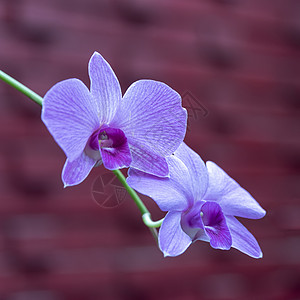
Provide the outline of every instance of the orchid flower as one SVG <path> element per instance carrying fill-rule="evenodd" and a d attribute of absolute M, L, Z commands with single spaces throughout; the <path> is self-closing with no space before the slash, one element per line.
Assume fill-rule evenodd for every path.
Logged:
<path fill-rule="evenodd" d="M 181 254 L 188 248 L 190 244 L 198 240 L 207 241 L 213 248 L 227 250 L 232 247 L 254 258 L 262 258 L 262 252 L 255 238 L 235 217 L 240 217 L 252 219 L 258 219 L 264 216 L 265 212 L 251 195 L 214 163 L 209 161 L 205 165 L 199 155 L 189 148 L 186 144 L 182 143 L 172 156 L 167 158 L 170 174 L 170 178 L 161 178 L 132 169 L 129 170 L 128 184 L 139 192 L 153 198 L 162 211 L 168 212 L 162 223 L 159 233 L 159 247 L 165 256 L 176 256 Z"/>
<path fill-rule="evenodd" d="M 164 83 L 151 80 L 140 80 L 133 83 L 122 97 L 120 85 L 116 76 L 110 66 L 100 54 L 95 52 L 90 59 L 88 69 L 91 83 L 90 90 L 79 79 L 68 79 L 54 85 L 46 94 L 44 98 L 42 112 L 42 119 L 51 134 L 65 153 L 67 157 L 62 173 L 62 179 L 66 187 L 81 183 L 88 175 L 93 167 L 103 163 L 104 167 L 111 170 L 129 167 L 161 177 L 168 176 L 169 172 L 168 165 L 165 157 L 172 154 L 178 147 L 183 140 L 186 129 L 187 115 L 186 111 L 181 105 L 181 98 L 179 94 Z"/>

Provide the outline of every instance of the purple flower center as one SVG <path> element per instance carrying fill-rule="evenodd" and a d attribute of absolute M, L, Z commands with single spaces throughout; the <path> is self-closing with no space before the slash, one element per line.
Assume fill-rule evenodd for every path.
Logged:
<path fill-rule="evenodd" d="M 195 203 L 194 207 L 184 216 L 183 227 L 184 231 L 194 240 L 196 239 L 205 232 L 209 239 L 212 247 L 216 248 L 227 249 L 231 247 L 232 242 L 230 233 L 226 223 L 226 220 L 221 208 L 220 205 L 215 202 L 206 201 L 200 201 Z"/>
<path fill-rule="evenodd" d="M 121 146 L 126 143 L 127 143 L 127 139 L 123 131 L 119 129 L 112 128 L 104 125 L 99 129 L 92 134 L 90 138 L 88 143 L 90 148 L 93 150 L 98 150 L 101 148 L 116 148 Z"/>
<path fill-rule="evenodd" d="M 111 169 L 115 169 L 123 167 L 128 167 L 131 162 L 131 157 L 130 150 L 128 144 L 127 139 L 124 133 L 121 129 L 112 128 L 105 125 L 99 129 L 94 132 L 91 136 L 88 142 L 88 146 L 86 152 L 89 156 L 97 160 L 98 162 L 102 160 L 106 168 Z M 101 152 L 101 157 L 99 156 Z"/>
<path fill-rule="evenodd" d="M 206 227 L 216 227 L 224 221 L 224 216 L 221 208 L 218 204 L 214 202 L 209 202 L 201 201 L 196 203 L 192 209 L 186 214 L 186 220 L 188 225 L 192 228 L 199 228 L 203 229 Z"/>
<path fill-rule="evenodd" d="M 207 202 L 202 206 L 201 210 L 202 216 L 202 220 L 204 225 L 210 227 L 218 227 L 223 222 L 224 218 L 221 207 L 216 203 L 214 202 Z"/>

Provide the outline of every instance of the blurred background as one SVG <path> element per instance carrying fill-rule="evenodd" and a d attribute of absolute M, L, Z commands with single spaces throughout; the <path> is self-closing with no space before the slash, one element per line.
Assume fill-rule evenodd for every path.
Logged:
<path fill-rule="evenodd" d="M 206 243 L 197 242 L 178 258 L 164 258 L 158 249 L 150 232 L 143 224 L 137 208 L 110 174 L 101 167 L 95 168 L 85 182 L 76 187 L 64 189 L 60 177 L 65 157 L 40 120 L 40 107 L 6 84 L 0 81 L 0 300 L 13 300 L 178 299 L 300 299 L 300 153 L 300 0 L 37 0 L 0 0 L 0 68 L 43 96 L 52 85 L 61 80 L 73 77 L 79 78 L 89 85 L 87 66 L 90 57 L 96 49 L 106 58 L 116 72 L 124 92 L 131 83 L 142 78 L 149 78 L 165 82 L 181 94 L 190 117 L 185 141 L 206 160 L 215 161 L 253 195 L 268 213 L 263 220 L 243 220 L 243 224 L 255 235 L 264 253 L 263 259 L 255 260 L 233 249 L 229 251 L 214 250 Z M 157 220 L 162 215 L 151 200 L 143 198 Z"/>

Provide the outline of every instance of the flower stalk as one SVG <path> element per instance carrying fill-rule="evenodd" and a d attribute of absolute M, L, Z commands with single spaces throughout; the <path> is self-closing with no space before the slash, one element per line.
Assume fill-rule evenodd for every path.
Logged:
<path fill-rule="evenodd" d="M 144 224 L 149 228 L 153 235 L 157 241 L 157 233 L 156 228 L 160 226 L 163 220 L 156 221 L 152 221 L 150 213 L 146 207 L 143 202 L 134 190 L 127 184 L 126 179 L 120 170 L 112 170 L 115 175 L 125 188 L 137 206 L 141 213 Z M 0 69 L 0 79 L 2 80 L 11 86 L 25 95 L 36 103 L 42 106 L 43 102 L 43 98 L 33 91 L 21 83 L 4 72 Z"/>
<path fill-rule="evenodd" d="M 33 91 L 24 85 L 7 74 L 1 70 L 0 71 L 0 79 L 1 79 L 5 82 L 25 95 L 38 104 L 42 106 L 42 104 L 43 98 Z"/>
<path fill-rule="evenodd" d="M 134 190 L 127 184 L 126 179 L 120 170 L 113 170 L 113 172 L 125 188 L 137 206 L 141 213 L 144 224 L 150 228 L 157 228 L 161 226 L 163 219 L 162 219 L 158 221 L 152 221 L 150 212 L 148 210 L 140 198 Z"/>

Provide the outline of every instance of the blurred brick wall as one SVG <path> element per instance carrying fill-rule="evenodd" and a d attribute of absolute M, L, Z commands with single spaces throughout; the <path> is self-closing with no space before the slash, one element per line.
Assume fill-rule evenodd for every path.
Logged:
<path fill-rule="evenodd" d="M 206 160 L 214 160 L 252 194 L 268 212 L 264 219 L 243 222 L 257 238 L 265 255 L 260 261 L 252 259 L 235 250 L 221 251 L 214 250 L 206 243 L 197 242 L 180 257 L 164 259 L 155 245 L 151 234 L 142 223 L 137 209 L 127 196 L 119 207 L 106 209 L 97 205 L 92 196 L 93 183 L 101 175 L 106 177 L 107 173 L 102 167 L 94 169 L 88 179 L 80 186 L 64 189 L 60 179 L 60 174 L 65 157 L 40 120 L 40 107 L 4 83 L 0 84 L 0 300 L 21 300 L 163 299 L 300 299 L 300 173 L 299 141 L 300 123 L 300 2 L 296 0 L 187 0 L 113 0 L 0 0 L 0 68 L 7 72 L 42 95 L 55 83 L 66 78 L 78 77 L 88 84 L 87 63 L 93 51 L 97 50 L 110 62 L 119 78 L 124 92 L 133 81 L 143 78 L 150 78 L 166 82 L 183 95 L 183 104 L 188 108 L 190 116 L 186 142 Z M 146 201 L 157 219 L 161 214 L 152 202 Z"/>

